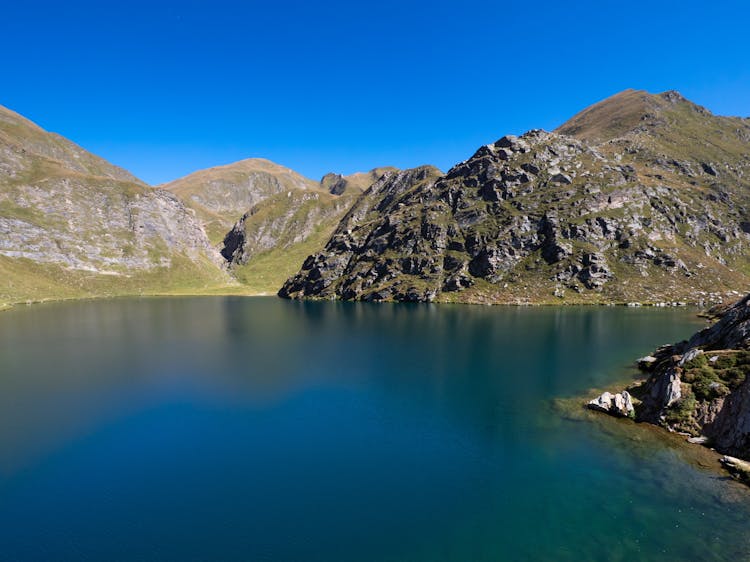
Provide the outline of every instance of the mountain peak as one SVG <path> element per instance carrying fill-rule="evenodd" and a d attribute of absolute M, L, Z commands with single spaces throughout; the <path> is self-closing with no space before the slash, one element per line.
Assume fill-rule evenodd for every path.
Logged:
<path fill-rule="evenodd" d="M 604 142 L 624 135 L 636 128 L 649 118 L 653 118 L 659 104 L 656 96 L 640 90 L 628 89 L 603 100 L 583 110 L 559 127 L 556 132 L 581 139 L 588 142 Z"/>
<path fill-rule="evenodd" d="M 704 116 L 712 116 L 708 110 L 688 100 L 675 90 L 671 90 L 658 94 L 652 94 L 643 90 L 627 89 L 581 111 L 557 129 L 556 132 L 570 136 L 592 143 L 603 143 L 636 132 L 655 129 L 666 122 L 667 114 L 676 110 L 688 110 Z"/>

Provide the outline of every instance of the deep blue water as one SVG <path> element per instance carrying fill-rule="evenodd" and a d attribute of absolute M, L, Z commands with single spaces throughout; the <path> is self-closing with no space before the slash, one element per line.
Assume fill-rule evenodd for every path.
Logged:
<path fill-rule="evenodd" d="M 750 495 L 715 472 L 688 462 L 682 449 L 613 421 L 582 421 L 553 406 L 552 400 L 615 384 L 633 358 L 692 333 L 699 325 L 693 311 L 613 308 L 528 308 L 287 302 L 270 298 L 174 298 L 65 303 L 23 307 L 0 313 L 0 560 L 473 560 L 746 560 L 750 554 Z"/>

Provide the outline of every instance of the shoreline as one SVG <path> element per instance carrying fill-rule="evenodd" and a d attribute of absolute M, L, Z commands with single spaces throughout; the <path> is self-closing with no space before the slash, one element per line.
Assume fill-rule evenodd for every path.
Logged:
<path fill-rule="evenodd" d="M 0 313 L 17 307 L 59 302 L 66 302 L 145 297 L 208 297 L 212 296 L 221 297 L 231 296 L 246 297 L 274 297 L 294 302 L 327 302 L 358 303 L 382 305 L 406 304 L 408 305 L 421 304 L 452 306 L 479 306 L 528 308 L 555 307 L 614 307 L 659 309 L 684 308 L 704 308 L 723 304 L 725 301 L 709 303 L 684 301 L 664 302 L 623 302 L 559 301 L 519 302 L 515 301 L 499 302 L 447 301 L 372 301 L 317 298 L 290 299 L 279 297 L 276 293 L 238 290 L 234 290 L 232 286 L 203 290 L 199 290 L 132 293 L 76 296 L 72 297 L 54 297 L 6 302 L 0 302 Z"/>
<path fill-rule="evenodd" d="M 630 381 L 614 382 L 610 388 L 618 389 L 613 393 L 605 391 L 597 397 L 597 389 L 591 389 L 586 395 L 592 399 L 581 406 L 601 417 L 632 418 L 632 423 L 656 427 L 662 432 L 675 435 L 691 445 L 702 445 L 699 449 L 710 450 L 722 455 L 720 463 L 727 472 L 745 484 L 750 486 L 750 427 L 747 422 L 750 409 L 750 294 L 730 306 L 708 311 L 707 316 L 716 321 L 682 341 L 660 346 L 650 354 L 636 361 L 641 377 L 633 376 Z"/>
<path fill-rule="evenodd" d="M 658 443 L 664 448 L 676 451 L 682 460 L 693 467 L 716 474 L 731 483 L 735 492 L 739 490 L 750 495 L 750 484 L 737 477 L 722 461 L 726 456 L 707 444 L 690 440 L 690 436 L 646 421 L 637 421 L 631 418 L 610 415 L 588 408 L 589 401 L 598 397 L 604 390 L 592 387 L 584 393 L 575 397 L 553 399 L 555 410 L 565 419 L 595 424 L 609 435 L 615 435 L 619 438 L 638 441 L 645 439 Z M 616 388 L 627 389 L 644 383 L 649 379 L 637 376 L 641 372 L 635 372 L 632 379 L 625 379 L 612 386 Z"/>
<path fill-rule="evenodd" d="M 275 296 L 274 294 L 263 292 L 255 292 L 238 290 L 233 286 L 222 286 L 203 290 L 167 291 L 163 292 L 157 291 L 152 292 L 94 295 L 88 295 L 69 297 L 53 297 L 38 299 L 21 300 L 12 302 L 0 302 L 0 312 L 7 311 L 18 307 L 54 303 L 85 301 L 94 301 L 112 299 L 151 297 L 196 297 L 209 296 L 224 297 L 228 296 L 249 297 L 258 297 Z"/>

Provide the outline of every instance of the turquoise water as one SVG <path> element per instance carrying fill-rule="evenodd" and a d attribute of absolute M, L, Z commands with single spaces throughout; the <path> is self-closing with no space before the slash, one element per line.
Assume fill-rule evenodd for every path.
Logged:
<path fill-rule="evenodd" d="M 750 557 L 750 493 L 714 472 L 688 462 L 682 449 L 608 419 L 581 420 L 554 407 L 553 398 L 570 397 L 621 378 L 629 362 L 660 344 L 686 337 L 699 326 L 692 311 L 609 308 L 527 308 L 286 302 L 270 298 L 173 298 L 84 302 L 23 307 L 0 313 L 0 558 L 4 560 L 613 560 L 730 560 Z"/>

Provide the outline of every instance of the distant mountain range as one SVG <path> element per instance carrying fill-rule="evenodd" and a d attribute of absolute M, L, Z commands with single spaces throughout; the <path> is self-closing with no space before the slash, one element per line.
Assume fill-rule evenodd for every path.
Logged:
<path fill-rule="evenodd" d="M 274 293 L 293 298 L 504 303 L 719 301 L 732 291 L 745 292 L 750 286 L 750 119 L 715 116 L 672 91 L 657 95 L 629 90 L 584 110 L 552 133 L 534 130 L 519 137 L 505 136 L 444 173 L 430 166 L 407 170 L 381 168 L 349 176 L 329 173 L 317 182 L 267 160 L 252 159 L 197 172 L 159 187 L 150 187 L 125 171 L 0 106 L 0 303 L 101 295 L 173 293 Z"/>

